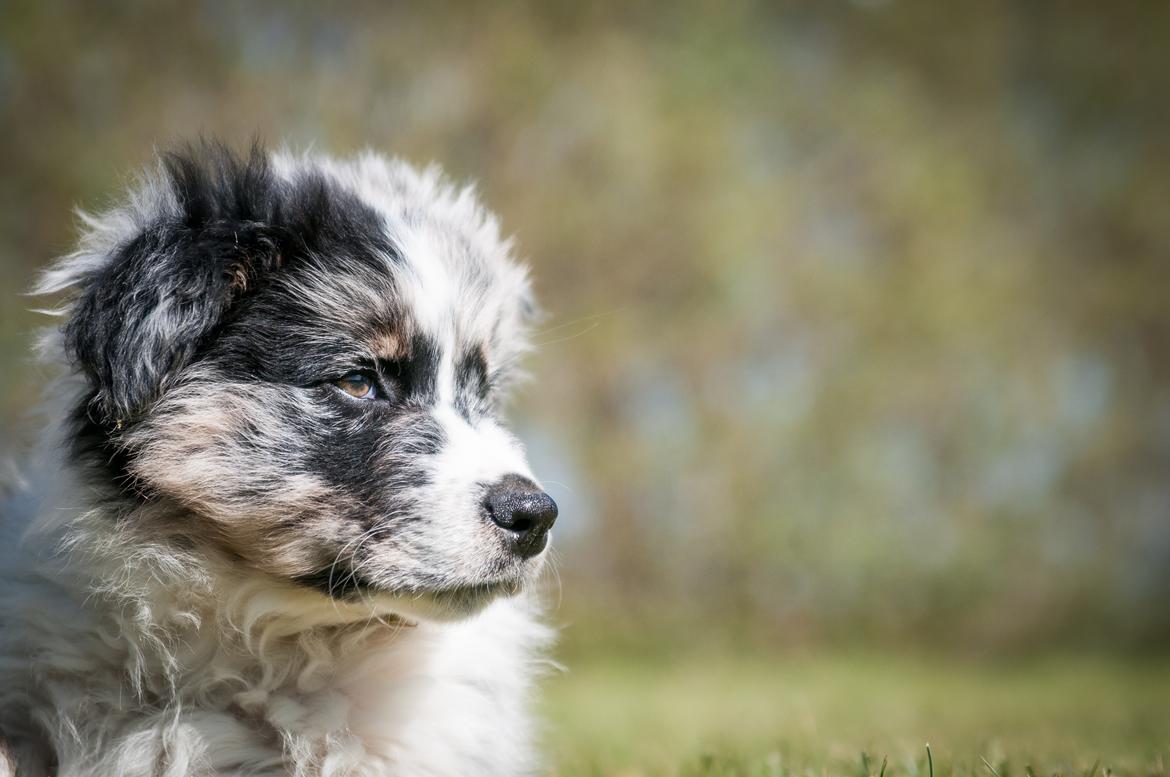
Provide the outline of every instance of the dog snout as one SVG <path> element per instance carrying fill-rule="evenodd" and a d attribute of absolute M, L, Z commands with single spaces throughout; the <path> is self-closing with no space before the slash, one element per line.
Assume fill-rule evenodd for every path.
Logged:
<path fill-rule="evenodd" d="M 486 510 L 493 523 L 507 534 L 516 553 L 526 559 L 541 552 L 547 544 L 549 531 L 557 518 L 558 509 L 554 500 L 529 479 L 511 474 L 491 485 L 488 489 L 484 502 Z"/>

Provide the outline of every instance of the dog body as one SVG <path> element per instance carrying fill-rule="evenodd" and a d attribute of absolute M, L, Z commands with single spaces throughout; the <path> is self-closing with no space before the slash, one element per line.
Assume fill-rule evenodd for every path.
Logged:
<path fill-rule="evenodd" d="M 537 487 L 519 444 L 499 422 L 499 402 L 524 351 L 532 306 L 527 275 L 469 190 L 454 190 L 437 175 L 369 154 L 347 162 L 287 154 L 238 156 L 205 144 L 166 158 L 132 190 L 125 205 L 86 222 L 80 249 L 46 273 L 37 291 L 67 293 L 60 326 L 42 343 L 42 355 L 61 369 L 45 387 L 46 434 L 28 480 L 5 502 L 0 519 L 0 733 L 20 777 L 177 777 L 191 775 L 518 775 L 536 770 L 527 702 L 549 635 L 528 586 L 541 567 L 556 505 Z"/>

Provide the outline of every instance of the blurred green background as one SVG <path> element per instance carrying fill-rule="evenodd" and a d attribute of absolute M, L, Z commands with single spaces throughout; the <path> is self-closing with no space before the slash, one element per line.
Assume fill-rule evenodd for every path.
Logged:
<path fill-rule="evenodd" d="M 0 3 L 0 441 L 10 448 L 29 438 L 26 410 L 48 390 L 26 358 L 36 302 L 16 296 L 75 236 L 74 206 L 100 210 L 154 150 L 203 132 L 243 147 L 252 137 L 343 154 L 370 146 L 474 180 L 532 265 L 547 318 L 513 415 L 540 474 L 562 508 L 550 595 L 563 628 L 559 659 L 583 673 L 552 685 L 561 751 L 597 752 L 575 712 L 600 693 L 595 722 L 607 720 L 602 678 L 630 691 L 613 662 L 678 664 L 699 684 L 706 668 L 766 667 L 735 688 L 778 688 L 799 655 L 854 654 L 1049 661 L 1054 654 L 1103 655 L 1129 673 L 1100 687 L 1170 691 L 1167 672 L 1140 669 L 1170 648 L 1170 4 L 1159 2 L 630 2 L 606 8 L 592 3 L 32 3 Z M 1170 750 L 1170 718 L 1155 718 L 1126 691 L 1110 719 L 1140 742 Z M 1093 714 L 1110 697 L 1090 682 L 1061 708 Z M 637 698 L 662 703 L 679 678 L 665 675 Z M 794 711 L 775 700 L 777 727 Z"/>

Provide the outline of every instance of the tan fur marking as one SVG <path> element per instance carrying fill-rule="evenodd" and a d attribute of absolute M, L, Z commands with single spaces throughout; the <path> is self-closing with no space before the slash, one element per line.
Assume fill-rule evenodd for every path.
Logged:
<path fill-rule="evenodd" d="M 231 286 L 233 290 L 241 293 L 247 290 L 248 278 L 246 267 L 241 263 L 232 267 L 229 272 L 231 282 Z"/>
<path fill-rule="evenodd" d="M 406 356 L 403 340 L 397 334 L 389 332 L 381 332 L 376 335 L 371 343 L 374 353 L 378 358 L 390 361 L 396 360 Z"/>

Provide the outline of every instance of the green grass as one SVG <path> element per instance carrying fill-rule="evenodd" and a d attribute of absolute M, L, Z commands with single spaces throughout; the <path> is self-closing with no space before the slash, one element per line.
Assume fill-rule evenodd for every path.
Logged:
<path fill-rule="evenodd" d="M 969 662 L 956 659 L 839 655 L 741 659 L 711 658 L 681 660 L 579 660 L 546 683 L 547 746 L 558 777 L 593 776 L 768 777 L 816 775 L 879 776 L 891 777 L 924 776 L 1026 777 L 1132 775 L 1164 777 L 1170 767 L 1170 662 L 1092 657 L 1052 657 L 1004 663 Z"/>

